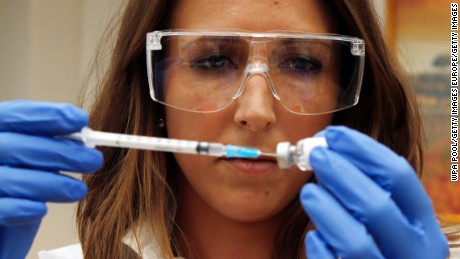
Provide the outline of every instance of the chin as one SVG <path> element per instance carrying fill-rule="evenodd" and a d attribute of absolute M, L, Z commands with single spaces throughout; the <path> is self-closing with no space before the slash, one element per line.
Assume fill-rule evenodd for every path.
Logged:
<path fill-rule="evenodd" d="M 220 213 L 227 217 L 243 223 L 254 223 L 269 220 L 275 218 L 277 218 L 286 206 L 282 206 L 281 204 L 273 204 L 274 202 L 269 203 L 261 201 L 258 202 L 253 200 L 251 201 L 246 199 L 239 202 L 234 201 L 229 204 L 226 204 L 225 207 L 220 209 Z M 269 200 L 272 197 L 268 197 Z"/>

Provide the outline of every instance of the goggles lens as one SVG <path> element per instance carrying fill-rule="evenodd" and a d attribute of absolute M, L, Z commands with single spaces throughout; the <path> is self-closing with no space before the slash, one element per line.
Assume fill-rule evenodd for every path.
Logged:
<path fill-rule="evenodd" d="M 332 112 L 350 107 L 357 103 L 361 84 L 364 65 L 364 43 L 360 39 L 343 36 L 310 34 L 287 33 L 201 32 L 169 31 L 148 33 L 147 42 L 147 53 L 150 90 L 152 98 L 156 101 L 175 108 L 197 112 L 214 112 L 226 107 L 243 92 L 247 81 L 253 73 L 265 75 L 274 97 L 287 109 L 298 114 L 319 114 Z"/>

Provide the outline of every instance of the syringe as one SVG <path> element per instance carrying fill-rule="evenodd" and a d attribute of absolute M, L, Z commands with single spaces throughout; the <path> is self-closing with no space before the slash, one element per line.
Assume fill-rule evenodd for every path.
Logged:
<path fill-rule="evenodd" d="M 263 157 L 276 159 L 278 166 L 283 169 L 287 169 L 295 163 L 301 171 L 312 170 L 311 166 L 309 162 L 309 157 L 313 148 L 319 146 L 327 147 L 328 146 L 324 137 L 302 139 L 296 145 L 292 145 L 288 142 L 282 142 L 278 143 L 276 153 L 271 153 L 261 152 L 260 149 L 241 146 L 229 145 L 225 145 L 220 143 L 174 139 L 123 134 L 94 131 L 85 126 L 80 132 L 60 137 L 64 138 L 71 139 L 83 142 L 87 147 L 104 146 L 139 149 L 169 152 L 203 155 L 232 158 L 254 158 Z"/>
<path fill-rule="evenodd" d="M 256 158 L 264 154 L 259 149 L 240 146 L 226 145 L 220 143 L 182 140 L 166 138 L 152 137 L 102 132 L 100 131 L 94 131 L 87 127 L 85 127 L 80 132 L 64 136 L 62 137 L 65 138 L 81 141 L 88 147 L 103 146 L 129 148 L 150 150 L 170 152 L 205 155 L 219 157 L 238 158 Z"/>

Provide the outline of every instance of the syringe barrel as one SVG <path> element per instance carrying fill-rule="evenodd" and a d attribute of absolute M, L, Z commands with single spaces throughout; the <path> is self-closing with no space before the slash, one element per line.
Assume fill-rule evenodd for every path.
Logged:
<path fill-rule="evenodd" d="M 171 139 L 165 138 L 149 137 L 133 135 L 128 135 L 95 131 L 82 132 L 82 139 L 85 144 L 91 146 L 106 146 L 127 148 L 151 150 L 159 151 L 197 154 L 197 146 L 199 142 L 195 141 Z"/>
<path fill-rule="evenodd" d="M 241 158 L 257 157 L 261 154 L 258 149 L 239 146 L 228 145 L 224 145 L 220 143 L 206 142 L 187 140 L 183 140 L 164 138 L 131 135 L 94 131 L 86 127 L 79 132 L 69 135 L 63 137 L 82 141 L 86 146 L 90 147 L 103 146 L 139 149 L 190 154 L 196 154 L 220 157 L 243 157 Z"/>

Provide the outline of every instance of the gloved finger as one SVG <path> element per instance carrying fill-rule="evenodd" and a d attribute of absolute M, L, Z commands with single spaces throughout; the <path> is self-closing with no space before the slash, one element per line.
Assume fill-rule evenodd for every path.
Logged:
<path fill-rule="evenodd" d="M 397 203 L 403 214 L 410 218 L 421 218 L 429 214 L 433 214 L 433 210 L 432 205 L 427 195 L 416 174 L 412 168 L 404 158 L 399 156 L 387 147 L 379 143 L 363 133 L 341 126 L 337 127 L 329 127 L 323 132 L 330 149 L 338 153 L 352 163 L 384 189 L 390 192 L 393 200 Z"/>
<path fill-rule="evenodd" d="M 319 232 L 311 230 L 307 234 L 305 243 L 307 258 L 312 259 L 335 259 L 337 258 L 334 254 L 327 246 L 327 245 L 321 237 L 319 233 Z"/>
<path fill-rule="evenodd" d="M 19 198 L 37 201 L 64 202 L 71 202 L 81 200 L 87 193 L 87 185 L 81 181 L 68 176 L 54 173 L 32 170 L 15 168 L 0 166 L 0 197 L 4 197 Z"/>
<path fill-rule="evenodd" d="M 17 226 L 4 227 L 0 226 L 0 258 L 5 259 L 20 259 L 25 258 L 32 244 L 40 225 L 41 220 L 36 220 L 36 221 L 25 223 L 27 224 L 15 225 Z"/>
<path fill-rule="evenodd" d="M 46 214 L 47 210 L 46 204 L 43 202 L 27 200 L 28 199 L 8 198 L 0 198 L 0 226 L 14 226 L 24 224 L 35 221 L 39 220 Z"/>
<path fill-rule="evenodd" d="M 334 251 L 335 255 L 344 258 L 365 258 L 369 259 L 376 258 L 384 259 L 372 237 L 368 233 L 364 225 L 356 220 L 346 209 L 342 207 L 338 201 L 326 190 L 320 186 L 311 183 L 305 185 L 302 189 L 300 195 L 300 200 L 305 210 L 328 246 Z"/>
<path fill-rule="evenodd" d="M 38 102 L 21 100 L 19 101 L 9 101 L 0 103 L 0 132 L 13 132 L 24 133 L 34 135 L 41 135 L 52 136 L 69 134 L 79 131 L 88 124 L 88 118 L 87 114 L 84 110 L 68 104 L 63 104 L 43 102 Z"/>
<path fill-rule="evenodd" d="M 411 249 L 406 249 L 419 239 L 423 241 L 423 229 L 414 222 L 409 222 L 392 199 L 390 193 L 384 190 L 356 167 L 343 157 L 333 151 L 323 148 L 315 148 L 311 154 L 310 160 L 315 171 L 315 175 L 319 183 L 339 200 L 343 207 L 347 209 L 354 218 L 365 225 L 379 246 L 383 254 L 388 258 L 410 258 L 412 253 Z M 406 237 L 403 239 L 399 238 L 402 236 Z"/>
<path fill-rule="evenodd" d="M 0 165 L 5 165 L 15 167 L 31 168 L 48 171 L 57 171 L 61 170 L 75 172 L 92 172 L 100 168 L 103 162 L 103 158 L 101 152 L 95 149 L 85 147 L 84 145 L 75 141 L 71 140 L 60 139 L 26 135 L 15 133 L 0 133 Z"/>

